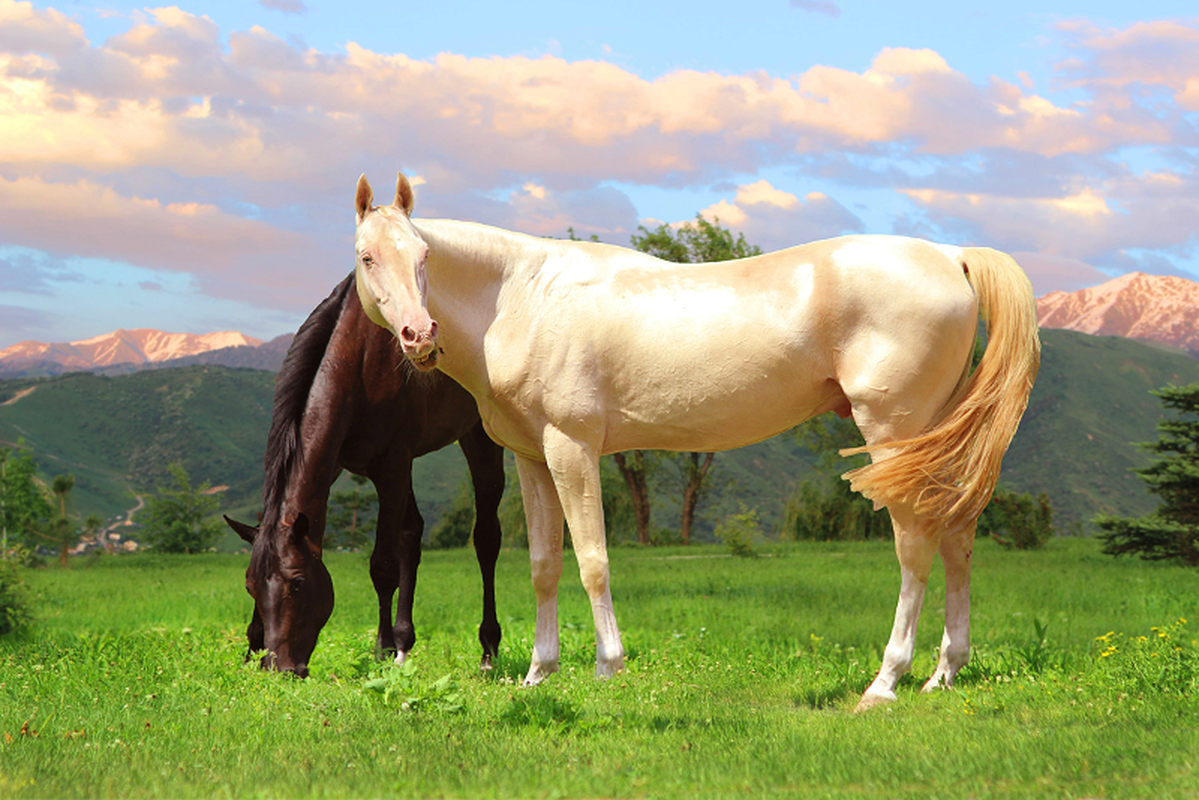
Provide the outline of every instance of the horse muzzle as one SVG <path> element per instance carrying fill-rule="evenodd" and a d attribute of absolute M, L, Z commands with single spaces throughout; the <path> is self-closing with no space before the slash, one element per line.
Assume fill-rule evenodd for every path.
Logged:
<path fill-rule="evenodd" d="M 421 371 L 430 371 L 436 368 L 439 356 L 441 351 L 437 343 L 437 322 L 429 319 L 428 327 L 422 331 L 418 331 L 409 326 L 404 326 L 399 332 L 398 337 L 406 357 Z"/>

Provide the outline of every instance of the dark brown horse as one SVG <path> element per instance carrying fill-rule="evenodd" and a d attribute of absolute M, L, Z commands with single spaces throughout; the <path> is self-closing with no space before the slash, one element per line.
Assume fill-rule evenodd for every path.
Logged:
<path fill-rule="evenodd" d="M 225 519 L 253 547 L 245 584 L 256 605 L 247 633 L 250 651 L 268 651 L 262 666 L 306 676 L 308 660 L 334 605 L 333 582 L 321 559 L 329 488 L 343 468 L 371 479 L 380 497 L 376 541 L 369 568 L 379 601 L 378 651 L 402 661 L 415 643 L 412 609 L 423 527 L 411 485 L 413 459 L 458 441 L 467 459 L 475 491 L 476 519 L 473 537 L 483 582 L 483 618 L 479 631 L 485 666 L 496 653 L 502 634 L 495 614 L 494 571 L 501 540 L 497 512 L 504 486 L 503 451 L 483 431 L 474 399 L 452 380 L 437 372 L 422 374 L 411 367 L 391 334 L 366 319 L 351 274 L 315 309 L 297 333 L 278 376 L 265 463 L 262 518 L 257 528 Z M 392 624 L 391 601 L 398 588 L 397 620 Z"/>

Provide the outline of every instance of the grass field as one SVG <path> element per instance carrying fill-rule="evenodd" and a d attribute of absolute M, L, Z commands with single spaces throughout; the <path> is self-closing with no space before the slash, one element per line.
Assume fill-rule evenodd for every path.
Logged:
<path fill-rule="evenodd" d="M 562 592 L 563 671 L 536 689 L 522 689 L 534 624 L 526 553 L 504 550 L 499 569 L 498 604 L 506 635 L 496 669 L 485 675 L 477 671 L 478 575 L 469 551 L 426 553 L 417 594 L 418 643 L 407 668 L 379 664 L 373 657 L 374 602 L 364 554 L 329 554 L 338 603 L 303 682 L 242 664 L 249 601 L 242 588 L 245 556 L 98 558 L 33 573 L 42 619 L 32 631 L 0 639 L 0 797 L 922 797 L 1193 797 L 1199 794 L 1199 650 L 1194 642 L 1199 584 L 1192 570 L 1103 557 L 1091 540 L 1057 540 L 1040 553 L 1007 552 L 980 541 L 975 556 L 973 658 L 953 691 L 922 697 L 916 691 L 935 663 L 942 592 L 937 576 L 929 590 L 913 676 L 902 683 L 897 704 L 859 716 L 850 711 L 879 663 L 898 592 L 898 570 L 889 544 L 771 544 L 758 559 L 729 559 L 718 547 L 612 551 L 614 598 L 629 657 L 627 671 L 602 684 L 592 677 L 594 639 L 589 610 L 570 556 Z"/>

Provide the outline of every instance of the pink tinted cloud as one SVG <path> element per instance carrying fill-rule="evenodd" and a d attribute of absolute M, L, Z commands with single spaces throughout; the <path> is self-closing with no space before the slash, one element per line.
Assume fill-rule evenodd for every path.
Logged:
<path fill-rule="evenodd" d="M 745 235 L 747 241 L 767 252 L 848 233 L 863 232 L 864 228 L 862 221 L 835 200 L 821 193 L 813 192 L 803 198 L 775 188 L 766 179 L 740 186 L 731 200 L 723 199 L 700 212 L 705 218 Z"/>
<path fill-rule="evenodd" d="M 1060 104 L 1035 92 L 1030 80 L 973 82 L 930 49 L 886 48 L 861 72 L 816 65 L 790 79 L 759 72 L 733 75 L 682 69 L 648 80 L 608 62 L 542 57 L 475 58 L 447 53 L 425 61 L 348 44 L 344 56 L 299 49 L 263 28 L 228 33 L 225 47 L 217 21 L 174 8 L 159 8 L 104 44 L 90 44 L 77 24 L 56 10 L 0 0 L 0 152 L 5 172 L 0 199 L 22 223 L 0 221 L 8 240 L 55 252 L 64 245 L 51 225 L 20 209 L 70 208 L 77 222 L 72 245 L 79 252 L 209 276 L 208 291 L 235 291 L 234 265 L 247 270 L 247 282 L 271 283 L 261 254 L 278 254 L 302 274 L 318 275 L 348 247 L 341 218 L 358 172 L 379 165 L 416 171 L 430 179 L 430 209 L 559 236 L 568 224 L 619 241 L 637 221 L 629 199 L 604 183 L 700 185 L 827 153 L 962 160 L 988 148 L 1053 157 L 1103 158 L 1122 147 L 1173 144 L 1179 136 L 1177 118 L 1144 105 L 1132 82 L 1168 87 L 1173 111 L 1199 101 L 1193 58 L 1184 51 L 1199 29 L 1186 23 L 1154 24 L 1113 31 L 1082 26 L 1064 29 L 1078 48 L 1078 63 L 1063 65 L 1062 74 L 1095 95 L 1087 104 Z M 1189 174 L 1180 174 L 1186 190 L 1172 200 L 1148 179 L 1115 181 L 1083 176 L 1049 199 L 913 187 L 907 196 L 932 219 L 969 226 L 1002 242 L 1078 259 L 1130 247 L 1186 247 L 1183 229 L 1195 221 L 1184 205 L 1195 195 Z M 790 210 L 753 193 L 725 201 L 744 215 L 747 234 L 771 248 L 857 228 L 862 223 L 831 196 L 798 197 Z M 174 205 L 155 174 L 169 175 L 175 186 L 197 178 L 224 203 L 188 198 Z M 280 212 L 299 206 L 295 233 L 225 210 L 245 206 Z M 1079 187 L 1094 184 L 1092 192 L 1115 215 L 1105 219 L 1083 213 L 1089 201 Z M 1179 57 L 1169 65 L 1155 54 L 1153 43 L 1173 43 Z M 135 173 L 139 192 L 115 188 Z M 181 255 L 173 240 L 210 256 Z"/>
<path fill-rule="evenodd" d="M 56 36 L 73 46 L 10 54 L 3 65 L 7 81 L 21 83 L 19 113 L 46 128 L 43 141 L 93 118 L 99 122 L 100 153 L 119 153 L 131 163 L 161 163 L 189 174 L 246 175 L 259 180 L 326 181 L 335 166 L 363 155 L 419 164 L 435 163 L 468 175 L 477 184 L 500 186 L 514 174 L 540 174 L 561 182 L 612 179 L 627 181 L 700 180 L 715 173 L 753 170 L 764 158 L 784 161 L 800 153 L 837 148 L 859 149 L 911 140 L 919 153 L 959 154 L 982 147 L 1012 147 L 1048 154 L 1098 151 L 1119 141 L 1161 141 L 1169 135 L 1146 121 L 1093 120 L 1077 109 L 1060 107 L 1018 85 L 996 80 L 977 86 L 931 50 L 884 49 L 863 73 L 815 65 L 793 80 L 762 74 L 726 75 L 681 69 L 649 81 L 602 60 L 570 62 L 556 57 L 473 58 L 445 53 L 428 62 L 348 44 L 345 57 L 298 50 L 262 28 L 230 33 L 228 52 L 222 49 L 218 26 L 207 18 L 170 8 L 152 10 L 151 18 L 100 46 L 80 43 L 72 22 L 53 11 L 24 13 L 13 28 L 48 41 Z M 44 159 L 92 168 L 104 161 L 85 147 L 55 147 Z M 36 160 L 36 149 L 30 145 L 19 157 Z"/>
<path fill-rule="evenodd" d="M 213 206 L 194 203 L 162 204 L 156 200 L 122 196 L 112 190 L 86 181 L 69 184 L 45 182 L 34 178 L 0 179 L 0 235 L 10 244 L 87 257 L 117 258 L 136 265 L 188 272 L 224 271 L 241 255 L 283 251 L 302 251 L 306 244 L 303 236 L 222 212 Z"/>

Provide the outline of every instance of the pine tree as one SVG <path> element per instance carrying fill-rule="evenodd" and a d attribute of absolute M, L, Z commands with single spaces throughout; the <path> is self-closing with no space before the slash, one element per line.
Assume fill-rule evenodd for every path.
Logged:
<path fill-rule="evenodd" d="M 1146 483 L 1150 492 L 1159 495 L 1163 503 L 1153 514 L 1139 518 L 1124 518 L 1102 515 L 1094 519 L 1103 532 L 1099 536 L 1104 542 L 1103 552 L 1112 555 L 1136 554 L 1146 560 L 1176 561 L 1191 566 L 1199 566 L 1199 382 L 1181 387 L 1170 385 L 1151 393 L 1160 398 L 1162 406 L 1177 413 L 1158 423 L 1157 429 L 1161 435 L 1158 441 L 1139 445 L 1153 452 L 1167 455 L 1150 466 L 1134 470 Z"/>

